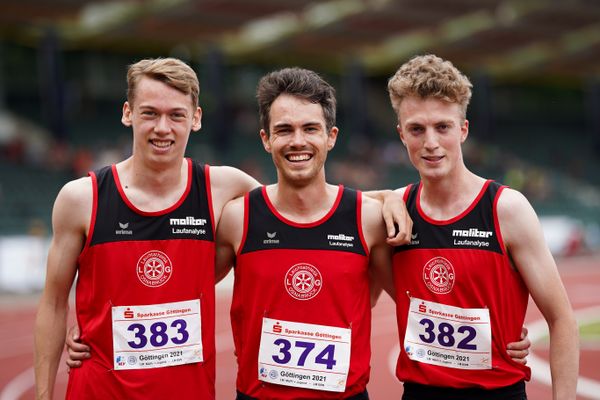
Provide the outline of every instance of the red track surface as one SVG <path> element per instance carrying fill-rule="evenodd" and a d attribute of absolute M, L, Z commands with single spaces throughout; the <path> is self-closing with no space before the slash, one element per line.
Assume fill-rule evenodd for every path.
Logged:
<path fill-rule="evenodd" d="M 30 297 L 8 298 L 4 297 L 0 305 L 0 396 L 0 400 L 33 399 L 33 337 L 32 333 L 37 299 Z M 372 340 L 373 348 L 371 381 L 368 387 L 371 398 L 375 400 L 384 399 L 400 399 L 402 391 L 401 384 L 394 378 L 390 355 L 397 347 L 397 338 L 394 308 L 392 302 L 386 297 L 382 298 L 373 311 L 373 325 Z M 594 306 L 600 306 L 600 256 L 559 260 L 559 268 L 574 308 L 579 310 Z M 219 291 L 217 306 L 217 399 L 222 400 L 233 400 L 235 391 L 235 376 L 236 368 L 229 325 L 229 294 L 225 291 Z M 587 343 L 582 343 L 580 374 L 600 384 L 600 370 L 597 366 L 600 355 L 600 343 Z M 550 387 L 534 379 L 527 386 L 529 400 L 544 400 L 551 399 Z M 55 398 L 64 398 L 67 378 L 66 368 L 59 372 Z M 546 343 L 535 343 L 532 349 L 537 356 L 547 359 L 548 355 Z M 527 319 L 529 323 L 542 317 L 534 304 L 530 304 Z M 591 399 L 579 395 L 578 400 Z"/>

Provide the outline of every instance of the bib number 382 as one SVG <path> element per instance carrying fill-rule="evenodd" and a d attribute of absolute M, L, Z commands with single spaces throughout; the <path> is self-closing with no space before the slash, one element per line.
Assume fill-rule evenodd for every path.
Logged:
<path fill-rule="evenodd" d="M 491 369 L 491 328 L 489 310 L 484 308 L 461 308 L 423 300 L 416 298 L 411 298 L 404 344 L 404 350 L 410 359 L 418 362 L 460 369 Z"/>
<path fill-rule="evenodd" d="M 141 306 L 118 306 L 112 307 L 112 318 L 114 358 L 114 370 L 155 368 L 185 364 L 203 361 L 201 334 L 200 301 L 196 300 Z"/>
<path fill-rule="evenodd" d="M 349 368 L 351 333 L 350 329 L 311 324 L 293 322 L 263 318 L 263 323 L 259 353 L 258 378 L 263 381 L 282 385 L 338 392 L 344 392 Z"/>

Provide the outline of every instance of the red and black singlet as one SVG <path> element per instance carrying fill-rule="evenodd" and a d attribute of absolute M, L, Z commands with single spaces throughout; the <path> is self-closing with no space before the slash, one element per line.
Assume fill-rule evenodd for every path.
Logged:
<path fill-rule="evenodd" d="M 173 207 L 157 212 L 144 212 L 136 208 L 125 195 L 114 165 L 90 173 L 93 185 L 93 212 L 87 241 L 78 261 L 78 277 L 76 289 L 76 311 L 82 341 L 90 346 L 92 358 L 70 372 L 67 397 L 75 399 L 123 399 L 174 398 L 215 399 L 214 290 L 214 222 L 210 190 L 209 167 L 186 160 L 188 167 L 188 180 L 185 192 Z"/>
<path fill-rule="evenodd" d="M 253 190 L 245 198 L 244 236 L 237 255 L 231 317 L 238 364 L 237 390 L 244 395 L 260 399 L 312 399 L 345 398 L 364 392 L 369 377 L 370 363 L 370 335 L 371 313 L 368 278 L 368 250 L 363 237 L 361 222 L 361 193 L 340 186 L 334 206 L 326 216 L 312 223 L 296 223 L 280 215 L 269 200 L 265 187 Z"/>
<path fill-rule="evenodd" d="M 397 295 L 397 317 L 400 342 L 400 353 L 396 373 L 400 381 L 428 385 L 457 388 L 477 387 L 487 389 L 505 387 L 530 378 L 529 368 L 514 362 L 505 351 L 507 343 L 519 340 L 528 301 L 528 291 L 519 274 L 512 266 L 501 236 L 496 209 L 497 201 L 504 187 L 495 182 L 486 181 L 477 197 L 463 213 L 449 220 L 437 221 L 426 216 L 420 206 L 421 183 L 410 185 L 405 192 L 406 205 L 413 222 L 412 240 L 410 244 L 395 248 L 393 262 L 394 278 Z"/>

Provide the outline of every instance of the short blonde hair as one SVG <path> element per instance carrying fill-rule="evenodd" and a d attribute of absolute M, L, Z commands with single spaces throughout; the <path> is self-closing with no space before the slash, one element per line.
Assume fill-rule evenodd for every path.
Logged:
<path fill-rule="evenodd" d="M 128 86 L 127 93 L 127 100 L 132 106 L 135 99 L 135 90 L 138 84 L 143 77 L 147 77 L 162 82 L 186 95 L 190 95 L 192 100 L 192 104 L 194 108 L 198 106 L 199 90 L 199 82 L 196 74 L 192 68 L 181 60 L 174 58 L 158 58 L 154 59 L 144 59 L 129 66 L 127 74 L 127 82 Z"/>
<path fill-rule="evenodd" d="M 430 54 L 414 57 L 402 65 L 388 81 L 388 90 L 392 106 L 398 116 L 401 102 L 407 96 L 417 96 L 424 99 L 430 97 L 452 103 L 460 104 L 463 119 L 466 118 L 466 111 L 472 95 L 472 85 L 468 78 L 455 67 L 451 62 L 434 55 Z"/>

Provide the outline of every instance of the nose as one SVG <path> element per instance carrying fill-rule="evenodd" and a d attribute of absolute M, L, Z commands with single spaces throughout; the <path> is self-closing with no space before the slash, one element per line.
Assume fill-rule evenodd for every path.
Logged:
<path fill-rule="evenodd" d="M 432 130 L 434 129 L 427 129 L 424 136 L 424 146 L 426 150 L 432 150 L 436 149 L 439 145 L 437 134 Z"/>
<path fill-rule="evenodd" d="M 290 139 L 290 146 L 295 147 L 301 147 L 305 146 L 306 142 L 305 132 L 301 129 L 295 129 Z"/>
<path fill-rule="evenodd" d="M 160 134 L 161 133 L 166 133 L 170 132 L 170 125 L 168 120 L 168 116 L 164 115 L 161 115 L 156 122 L 154 129 L 155 132 Z"/>

